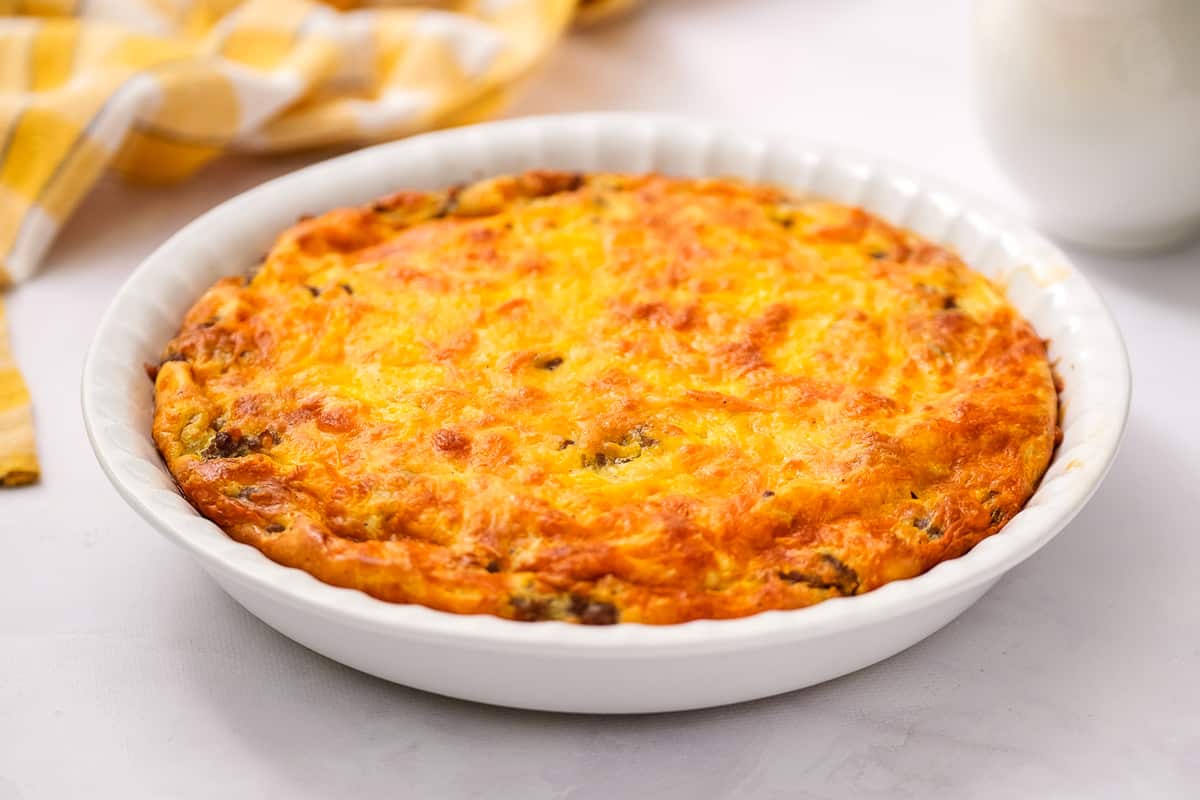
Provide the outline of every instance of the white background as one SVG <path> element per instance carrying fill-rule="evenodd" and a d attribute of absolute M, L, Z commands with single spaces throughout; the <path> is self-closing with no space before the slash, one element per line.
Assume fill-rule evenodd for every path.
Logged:
<path fill-rule="evenodd" d="M 571 717 L 498 709 L 435 697 L 356 673 L 289 642 L 234 605 L 185 555 L 155 534 L 109 489 L 86 444 L 76 399 L 81 360 L 102 310 L 128 272 L 175 229 L 229 196 L 316 158 L 227 159 L 176 190 L 146 190 L 105 182 L 78 211 L 38 277 L 8 297 L 16 352 L 34 394 L 44 479 L 40 487 L 0 493 L 0 798 L 488 797 L 551 798 L 1200 797 L 1200 375 L 1200 245 L 1165 256 L 1118 259 L 1073 253 L 1114 309 L 1127 339 L 1135 374 L 1134 407 L 1125 446 L 1107 483 L 1069 529 L 945 630 L 887 662 L 813 689 L 735 707 L 672 715 L 625 718 Z M 574 35 L 529 85 L 512 113 L 597 109 L 673 110 L 826 140 L 890 156 L 1019 210 L 1019 200 L 988 160 L 970 111 L 966 3 L 929 0 L 655 0 L 646 14 L 603 30 Z"/>

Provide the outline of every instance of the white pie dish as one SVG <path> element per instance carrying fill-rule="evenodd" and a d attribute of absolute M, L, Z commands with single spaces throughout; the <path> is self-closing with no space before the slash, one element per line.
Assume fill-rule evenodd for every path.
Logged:
<path fill-rule="evenodd" d="M 1098 296 L 1062 253 L 1036 234 L 928 180 L 872 159 L 802 142 L 773 140 L 692 121 L 644 114 L 588 114 L 525 119 L 446 131 L 364 150 L 282 177 L 225 203 L 187 226 L 149 257 L 122 287 L 101 322 L 84 367 L 82 391 L 85 423 L 98 460 L 122 496 L 151 524 L 185 549 L 240 603 L 277 630 L 320 653 L 379 677 L 446 695 L 521 708 L 604 713 L 665 711 L 719 705 L 797 689 L 859 669 L 900 651 L 940 628 L 970 606 L 1007 571 L 1042 547 L 1072 519 L 1099 486 L 1118 449 L 1129 407 L 1130 373 L 1120 333 Z M 1063 440 L 1037 493 L 999 534 L 917 578 L 892 583 L 872 592 L 793 611 L 771 611 L 743 619 L 658 626 L 631 624 L 595 627 L 556 622 L 524 623 L 381 602 L 357 591 L 325 585 L 304 572 L 276 564 L 252 547 L 235 542 L 183 500 L 149 438 L 153 398 L 142 364 L 156 361 L 190 305 L 219 277 L 243 272 L 300 215 L 363 202 L 402 188 L 436 188 L 479 177 L 540 167 L 585 170 L 652 171 L 691 175 L 734 175 L 853 202 L 958 250 L 973 267 L 1005 284 L 1009 298 L 1048 342 L 1063 382 Z"/>

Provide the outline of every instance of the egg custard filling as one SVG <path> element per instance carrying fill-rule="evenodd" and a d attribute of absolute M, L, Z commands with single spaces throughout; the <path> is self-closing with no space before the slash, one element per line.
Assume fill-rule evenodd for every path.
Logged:
<path fill-rule="evenodd" d="M 995 286 L 948 250 L 859 209 L 728 179 L 532 172 L 435 192 L 406 192 L 302 221 L 282 234 L 252 276 L 221 279 L 197 301 L 155 368 L 154 440 L 183 493 L 202 515 L 275 561 L 383 600 L 521 620 L 664 624 L 799 608 L 921 574 L 1002 529 L 1030 498 L 1049 463 L 1058 433 L 1056 389 L 1044 343 Z"/>

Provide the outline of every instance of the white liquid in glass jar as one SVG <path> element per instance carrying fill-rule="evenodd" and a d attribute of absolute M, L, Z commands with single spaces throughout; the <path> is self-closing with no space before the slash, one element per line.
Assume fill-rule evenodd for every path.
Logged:
<path fill-rule="evenodd" d="M 1132 251 L 1167 247 L 1200 233 L 1200 0 L 977 0 L 974 21 L 974 64 L 977 104 L 984 135 L 1003 169 L 1028 198 L 1039 223 L 1051 233 L 1089 246 Z"/>

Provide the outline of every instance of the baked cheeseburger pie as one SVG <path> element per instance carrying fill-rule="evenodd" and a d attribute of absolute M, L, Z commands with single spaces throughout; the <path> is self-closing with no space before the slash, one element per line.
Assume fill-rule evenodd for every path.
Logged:
<path fill-rule="evenodd" d="M 205 517 L 275 561 L 387 601 L 522 620 L 662 624 L 802 607 L 919 574 L 999 531 L 1032 495 L 1050 459 L 1057 435 L 1057 395 L 1044 344 L 995 287 L 950 252 L 858 209 L 733 180 L 685 180 L 659 176 L 532 172 L 438 192 L 401 192 L 360 208 L 335 210 L 286 230 L 252 277 L 221 279 L 192 308 L 155 369 L 155 442 L 184 494 Z"/>

